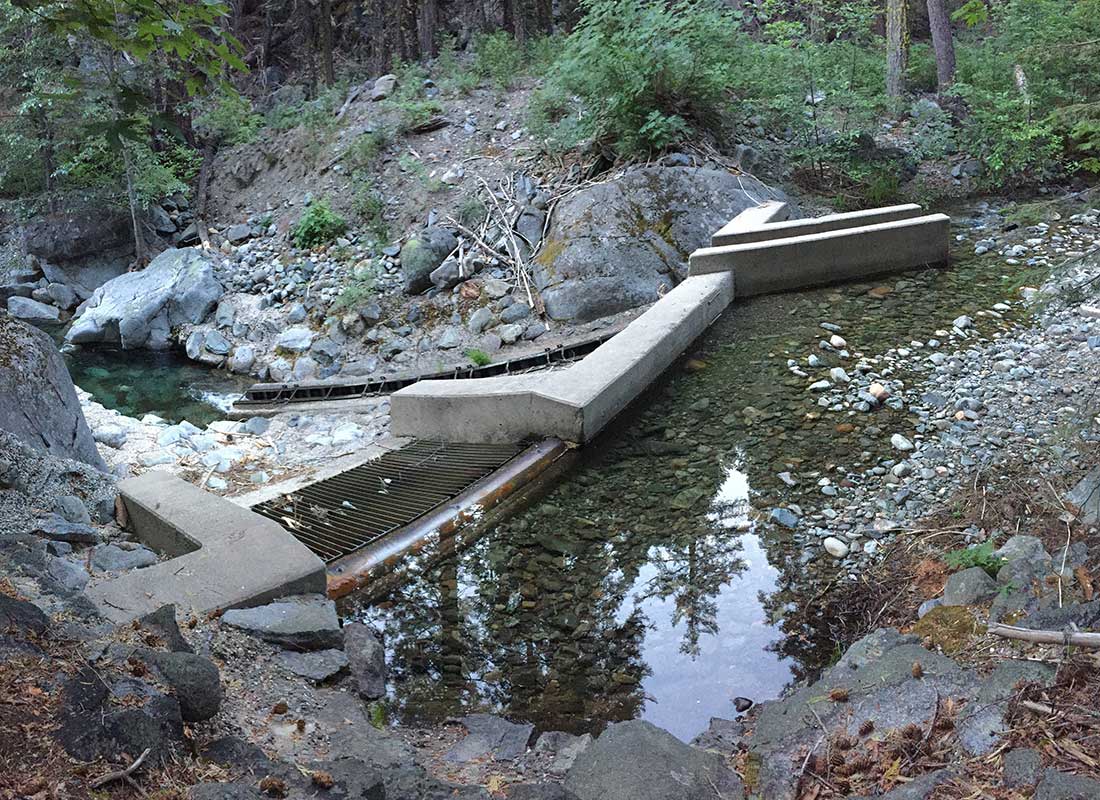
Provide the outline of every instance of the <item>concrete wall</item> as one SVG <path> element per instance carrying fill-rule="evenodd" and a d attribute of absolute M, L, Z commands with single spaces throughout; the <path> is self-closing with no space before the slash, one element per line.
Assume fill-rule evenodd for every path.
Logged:
<path fill-rule="evenodd" d="M 790 211 L 785 203 L 770 202 L 745 211 L 715 234 L 714 240 L 738 244 L 700 249 L 690 257 L 690 276 L 617 335 L 570 368 L 547 373 L 480 379 L 423 381 L 396 392 L 391 399 L 391 431 L 396 435 L 464 442 L 517 442 L 528 437 L 552 437 L 580 443 L 589 441 L 640 394 L 718 317 L 734 297 L 835 282 L 945 261 L 948 253 L 948 218 L 943 215 L 920 216 L 920 206 L 907 205 L 784 223 Z"/>
<path fill-rule="evenodd" d="M 122 482 L 119 487 L 138 539 L 155 547 L 168 543 L 170 556 L 183 547 L 193 550 L 152 566 L 127 572 L 91 585 L 86 593 L 105 617 L 116 623 L 125 623 L 171 602 L 184 612 L 208 613 L 215 610 L 263 603 L 285 595 L 326 591 L 324 562 L 278 524 L 225 499 L 209 493 L 166 472 L 154 471 Z"/>
<path fill-rule="evenodd" d="M 770 219 L 750 227 L 732 227 L 728 225 L 712 236 L 711 246 L 716 247 L 773 240 L 778 238 L 828 232 L 905 219 L 920 217 L 924 212 L 916 203 L 882 208 L 828 215 L 824 217 L 784 221 Z"/>
<path fill-rule="evenodd" d="M 736 296 L 741 297 L 839 282 L 945 262 L 949 255 L 949 216 L 938 214 L 916 218 L 755 243 L 700 249 L 691 255 L 689 273 L 693 276 L 728 271 L 734 274 Z"/>

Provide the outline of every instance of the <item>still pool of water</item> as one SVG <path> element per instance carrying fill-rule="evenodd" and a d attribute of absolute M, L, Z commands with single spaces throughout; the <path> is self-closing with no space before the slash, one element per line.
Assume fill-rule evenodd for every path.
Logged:
<path fill-rule="evenodd" d="M 829 558 L 806 558 L 789 531 L 768 521 L 767 509 L 799 503 L 807 514 L 829 501 L 817 490 L 816 477 L 864 471 L 890 455 L 890 433 L 913 428 L 909 413 L 884 408 L 872 414 L 832 414 L 820 408 L 805 379 L 791 375 L 785 362 L 818 352 L 822 321 L 841 325 L 850 349 L 870 356 L 929 337 L 961 313 L 974 314 L 1014 295 L 1004 263 L 994 258 L 964 260 L 947 270 L 927 270 L 864 284 L 738 301 L 634 408 L 582 453 L 583 462 L 538 504 L 495 527 L 467 550 L 423 570 L 394 594 L 372 605 L 351 603 L 344 611 L 383 630 L 391 672 L 391 713 L 409 724 L 485 709 L 535 723 L 541 729 L 596 731 L 609 721 L 643 717 L 688 740 L 704 729 L 710 716 L 733 717 L 735 695 L 761 700 L 777 696 L 786 684 L 827 664 L 836 647 L 814 620 L 815 595 L 833 575 Z M 790 488 L 776 476 L 790 470 L 802 479 Z"/>
<path fill-rule="evenodd" d="M 173 351 L 126 351 L 104 348 L 79 348 L 65 354 L 66 363 L 75 384 L 92 395 L 96 401 L 127 416 L 139 417 L 150 412 L 173 423 L 186 419 L 199 427 L 224 418 L 231 404 L 250 385 L 248 380 L 202 366 Z"/>

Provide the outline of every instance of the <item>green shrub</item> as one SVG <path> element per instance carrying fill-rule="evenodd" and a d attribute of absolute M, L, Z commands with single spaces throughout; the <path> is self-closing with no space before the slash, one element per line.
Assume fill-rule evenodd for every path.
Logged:
<path fill-rule="evenodd" d="M 344 310 L 357 309 L 376 296 L 376 284 L 378 269 L 376 264 L 371 263 L 352 272 L 346 284 L 333 304 L 334 310 Z"/>
<path fill-rule="evenodd" d="M 437 100 L 425 97 L 423 85 L 428 76 L 427 70 L 417 64 L 405 64 L 394 68 L 398 79 L 394 92 L 384 102 L 384 108 L 396 110 L 399 114 L 399 132 L 403 134 L 426 123 L 433 117 L 442 113 L 442 107 Z"/>
<path fill-rule="evenodd" d="M 364 224 L 367 230 L 373 238 L 379 241 L 384 241 L 389 238 L 389 229 L 384 217 L 385 209 L 385 202 L 383 196 L 377 189 L 373 181 L 366 180 L 359 183 L 356 188 L 352 200 L 352 209 Z"/>
<path fill-rule="evenodd" d="M 537 127 L 564 141 L 579 135 L 606 142 L 624 155 L 641 154 L 671 145 L 696 129 L 713 130 L 723 122 L 720 110 L 728 104 L 727 90 L 732 72 L 736 71 L 739 36 L 737 15 L 708 0 L 679 0 L 669 3 L 652 0 L 585 0 L 586 15 L 565 42 L 563 52 L 550 71 L 547 83 L 536 103 Z M 559 122 L 568 120 L 574 136 L 554 135 L 555 116 Z M 583 106 L 581 115 L 572 115 L 568 97 L 578 96 Z"/>
<path fill-rule="evenodd" d="M 976 567 L 980 567 L 992 577 L 996 577 L 997 573 L 1005 563 L 1005 559 L 993 555 L 994 545 L 991 540 L 981 544 L 947 552 L 943 557 L 948 566 L 957 571 Z"/>
<path fill-rule="evenodd" d="M 262 116 L 254 112 L 249 100 L 234 90 L 222 88 L 202 103 L 202 110 L 194 121 L 195 128 L 206 137 L 227 145 L 237 145 L 249 143 L 254 140 L 265 123 Z"/>
<path fill-rule="evenodd" d="M 479 82 L 479 76 L 475 71 L 461 62 L 458 55 L 454 36 L 448 35 L 440 36 L 439 53 L 433 65 L 433 69 L 436 79 L 441 91 L 453 95 L 467 95 L 475 89 Z"/>
<path fill-rule="evenodd" d="M 354 172 L 372 167 L 378 157 L 390 143 L 391 136 L 388 130 L 380 126 L 374 130 L 358 135 L 348 147 L 344 154 L 343 159 L 348 169 Z"/>
<path fill-rule="evenodd" d="M 507 89 L 512 85 L 516 77 L 523 71 L 524 53 L 513 37 L 506 32 L 497 31 L 492 33 L 478 34 L 473 41 L 473 48 L 475 57 L 474 68 L 477 74 L 488 80 L 501 89 Z"/>
<path fill-rule="evenodd" d="M 911 45 L 908 68 L 906 75 L 907 88 L 911 91 L 921 93 L 932 93 L 938 90 L 938 78 L 934 51 L 930 45 L 921 43 Z"/>
<path fill-rule="evenodd" d="M 466 227 L 473 228 L 481 224 L 485 219 L 488 210 L 486 205 L 479 197 L 472 195 L 467 195 L 463 200 L 458 210 L 458 221 Z"/>
<path fill-rule="evenodd" d="M 292 233 L 292 238 L 296 246 L 303 249 L 321 246 L 332 241 L 342 234 L 347 228 L 347 222 L 333 211 L 326 200 L 322 199 L 312 202 L 306 209 L 299 220 Z"/>
<path fill-rule="evenodd" d="M 485 366 L 491 363 L 491 357 L 485 352 L 479 349 L 470 349 L 465 352 L 465 354 L 476 366 L 480 367 Z"/>

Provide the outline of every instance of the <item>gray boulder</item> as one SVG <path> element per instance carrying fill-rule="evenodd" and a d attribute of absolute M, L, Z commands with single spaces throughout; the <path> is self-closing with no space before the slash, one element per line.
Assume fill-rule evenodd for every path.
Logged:
<path fill-rule="evenodd" d="M 83 312 L 76 320 L 66 336 L 66 342 L 78 344 L 102 342 L 117 343 L 124 349 L 166 349 L 172 346 L 171 332 L 180 325 L 201 323 L 214 308 L 224 289 L 214 276 L 213 264 L 200 249 L 168 249 L 159 255 L 143 270 L 122 275 L 108 282 L 95 291 Z"/>
<path fill-rule="evenodd" d="M 343 640 L 335 605 L 331 600 L 319 595 L 304 595 L 284 599 L 262 606 L 227 611 L 222 617 L 222 623 L 244 630 L 264 640 L 290 649 L 306 651 L 339 648 Z"/>
<path fill-rule="evenodd" d="M 467 731 L 467 735 L 453 746 L 444 756 L 445 760 L 460 763 L 487 758 L 500 761 L 510 761 L 526 753 L 527 744 L 534 729 L 532 724 L 514 723 L 497 716 L 486 714 L 473 714 L 459 720 Z"/>
<path fill-rule="evenodd" d="M 973 567 L 953 574 L 947 580 L 943 595 L 943 604 L 947 606 L 966 606 L 982 602 L 995 596 L 998 588 L 995 581 L 980 567 Z"/>
<path fill-rule="evenodd" d="M 686 745 L 671 734 L 645 721 L 635 720 L 611 725 L 593 744 L 580 754 L 565 780 L 565 788 L 582 800 L 703 800 L 741 797 L 743 790 L 739 777 L 727 767 L 722 756 Z"/>
<path fill-rule="evenodd" d="M 8 299 L 7 306 L 8 313 L 12 316 L 32 324 L 47 325 L 55 325 L 60 323 L 60 312 L 57 307 L 43 303 L 33 299 L 19 296 L 13 296 Z"/>
<path fill-rule="evenodd" d="M 84 462 L 106 473 L 107 466 L 100 456 L 84 417 L 71 379 L 60 354 L 48 335 L 14 319 L 0 314 L 0 426 L 31 447 L 58 456 Z"/>
<path fill-rule="evenodd" d="M 405 291 L 409 294 L 419 294 L 432 286 L 431 273 L 437 269 L 457 246 L 457 239 L 449 230 L 436 226 L 429 226 L 408 240 L 401 250 L 400 257 Z"/>
<path fill-rule="evenodd" d="M 349 662 L 347 657 L 343 651 L 335 649 L 328 649 L 315 652 L 281 652 L 276 658 L 277 663 L 288 671 L 318 683 L 325 681 L 342 672 L 347 666 Z"/>
<path fill-rule="evenodd" d="M 361 623 L 350 623 L 344 627 L 344 649 L 348 659 L 350 671 L 356 682 L 360 696 L 368 700 L 379 699 L 385 695 L 386 668 L 384 647 L 372 629 Z"/>
<path fill-rule="evenodd" d="M 183 721 L 197 722 L 209 719 L 218 713 L 223 696 L 223 690 L 218 669 L 209 659 L 189 652 L 165 652 L 153 654 L 151 661 L 163 680 L 172 690 L 179 703 Z"/>
<path fill-rule="evenodd" d="M 1087 777 L 1065 773 L 1049 767 L 1045 772 L 1033 796 L 1033 800 L 1094 800 L 1100 796 L 1100 781 Z"/>
<path fill-rule="evenodd" d="M 533 274 L 551 319 L 587 321 L 656 301 L 661 290 L 672 288 L 682 276 L 690 252 L 709 243 L 711 235 L 738 213 L 764 200 L 785 198 L 754 179 L 711 169 L 649 166 L 630 170 L 621 178 L 580 191 L 559 204 L 539 255 L 532 262 Z"/>
<path fill-rule="evenodd" d="M 124 210 L 114 208 L 107 204 L 95 204 L 41 217 L 23 226 L 24 245 L 27 253 L 52 264 L 73 264 L 109 254 L 132 253 L 133 235 L 129 214 Z"/>

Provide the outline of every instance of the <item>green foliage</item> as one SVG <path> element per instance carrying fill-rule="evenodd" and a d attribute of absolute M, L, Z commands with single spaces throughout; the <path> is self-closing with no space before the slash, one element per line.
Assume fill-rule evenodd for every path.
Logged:
<path fill-rule="evenodd" d="M 375 240 L 383 241 L 389 238 L 389 229 L 384 217 L 385 209 L 385 200 L 372 181 L 364 180 L 357 183 L 352 200 L 352 209 Z"/>
<path fill-rule="evenodd" d="M 377 292 L 376 282 L 378 275 L 378 266 L 372 263 L 358 268 L 351 273 L 347 283 L 333 304 L 334 310 L 346 310 L 357 309 L 374 298 Z"/>
<path fill-rule="evenodd" d="M 303 213 L 292 233 L 292 238 L 296 246 L 303 249 L 321 246 L 332 241 L 343 233 L 348 228 L 345 220 L 334 212 L 326 200 L 320 199 L 310 204 Z"/>
<path fill-rule="evenodd" d="M 194 120 L 195 129 L 205 137 L 230 146 L 251 143 L 264 125 L 264 118 L 253 111 L 250 101 L 231 87 L 222 87 L 199 104 L 199 113 Z"/>
<path fill-rule="evenodd" d="M 964 4 L 952 14 L 952 19 L 957 22 L 960 22 L 969 27 L 974 27 L 989 21 L 989 9 L 984 0 L 967 0 Z"/>
<path fill-rule="evenodd" d="M 480 367 L 490 364 L 492 359 L 487 353 L 479 349 L 470 349 L 465 352 L 466 357 L 477 366 Z"/>
<path fill-rule="evenodd" d="M 497 32 L 478 34 L 473 41 L 473 48 L 475 56 L 474 67 L 476 74 L 490 81 L 499 88 L 504 89 L 510 88 L 516 78 L 523 69 L 524 53 L 513 37 L 506 32 L 496 31 Z"/>
<path fill-rule="evenodd" d="M 378 157 L 391 142 L 391 133 L 385 128 L 380 126 L 375 129 L 357 136 L 348 147 L 344 154 L 344 162 L 353 173 L 360 170 L 371 169 Z"/>
<path fill-rule="evenodd" d="M 935 93 L 938 88 L 938 77 L 934 50 L 930 45 L 923 43 L 915 43 L 910 48 L 909 62 L 906 77 L 906 84 L 910 91 L 924 93 Z"/>
<path fill-rule="evenodd" d="M 488 210 L 486 205 L 479 197 L 472 195 L 467 195 L 460 204 L 458 211 L 458 221 L 466 227 L 473 228 L 481 224 L 485 219 Z"/>
<path fill-rule="evenodd" d="M 727 92 L 732 75 L 742 66 L 738 62 L 741 40 L 735 13 L 707 0 L 679 0 L 669 3 L 646 0 L 584 0 L 586 15 L 565 42 L 563 52 L 549 73 L 547 84 L 535 104 L 535 126 L 561 143 L 587 136 L 610 145 L 623 155 L 637 155 L 670 146 L 696 130 L 713 132 L 723 122 L 719 110 L 728 104 Z M 572 108 L 572 96 L 580 98 L 580 109 Z"/>
<path fill-rule="evenodd" d="M 994 545 L 991 540 L 981 544 L 947 552 L 944 556 L 944 560 L 949 567 L 957 571 L 976 567 L 980 567 L 992 577 L 996 577 L 997 573 L 1005 563 L 1005 559 L 993 555 Z"/>
<path fill-rule="evenodd" d="M 479 76 L 474 70 L 470 69 L 460 60 L 457 52 L 455 38 L 449 35 L 440 36 L 439 47 L 439 54 L 433 66 L 436 81 L 442 92 L 452 95 L 466 95 L 472 92 L 477 86 L 479 82 Z"/>
<path fill-rule="evenodd" d="M 955 130 L 949 115 L 936 104 L 918 101 L 914 106 L 911 112 L 914 127 L 913 140 L 918 154 L 921 158 L 928 159 L 940 158 L 956 150 L 954 142 Z"/>
<path fill-rule="evenodd" d="M 399 113 L 398 133 L 404 134 L 425 124 L 434 117 L 442 113 L 442 107 L 437 100 L 424 96 L 424 81 L 429 77 L 427 72 L 420 64 L 407 64 L 396 67 L 397 84 L 393 93 L 384 102 L 384 108 L 395 110 Z"/>

